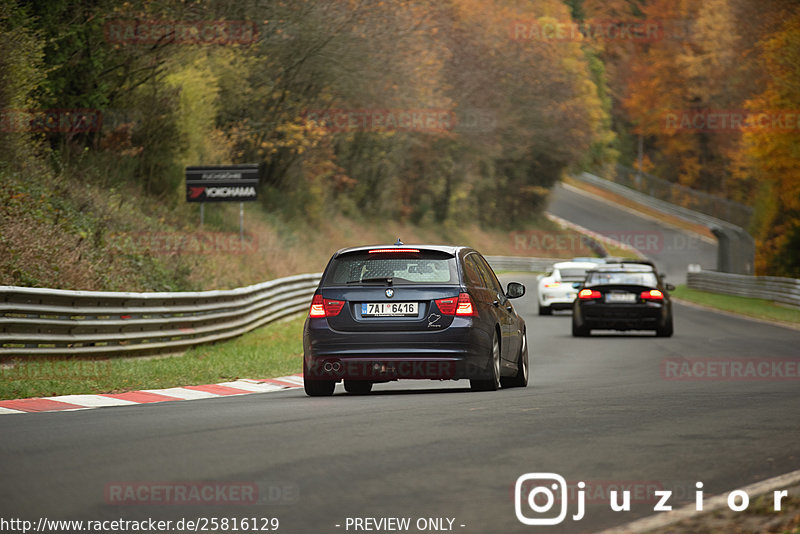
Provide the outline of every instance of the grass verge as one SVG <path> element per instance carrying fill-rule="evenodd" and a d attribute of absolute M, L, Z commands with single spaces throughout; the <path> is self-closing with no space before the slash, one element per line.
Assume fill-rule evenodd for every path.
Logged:
<path fill-rule="evenodd" d="M 244 378 L 261 379 L 300 373 L 302 368 L 302 329 L 305 317 L 299 316 L 268 325 L 230 341 L 195 347 L 179 356 L 156 358 L 122 358 L 97 360 L 51 359 L 15 363 L 0 368 L 0 399 L 7 399 L 79 394 L 117 393 L 131 390 L 164 388 L 191 385 L 219 383 Z"/>
<path fill-rule="evenodd" d="M 770 321 L 795 325 L 800 325 L 800 310 L 779 305 L 767 300 L 712 293 L 697 290 L 681 285 L 672 293 L 673 297 L 716 309 Z"/>

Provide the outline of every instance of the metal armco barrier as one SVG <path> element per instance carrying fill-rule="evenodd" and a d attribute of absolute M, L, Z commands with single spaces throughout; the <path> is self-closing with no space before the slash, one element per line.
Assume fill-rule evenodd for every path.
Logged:
<path fill-rule="evenodd" d="M 307 309 L 322 274 L 317 273 L 293 276 L 233 290 L 196 292 L 141 293 L 78 291 L 0 286 L 0 356 L 102 356 L 160 354 L 180 351 L 194 345 L 228 339 L 242 334 L 273 321 Z"/>
<path fill-rule="evenodd" d="M 694 289 L 737 296 L 765 299 L 775 302 L 792 306 L 800 307 L 800 279 L 778 277 L 741 275 L 711 271 L 701 270 L 697 272 L 687 272 L 687 287 Z"/>
<path fill-rule="evenodd" d="M 308 309 L 314 292 L 321 278 L 321 272 L 292 276 L 242 288 L 220 291 L 143 293 L 79 291 L 0 286 L 0 357 L 51 356 L 98 356 L 167 354 L 184 350 L 192 346 L 233 338 L 276 320 Z M 494 268 L 499 270 L 546 271 L 554 262 L 562 260 L 518 257 L 486 257 Z"/>

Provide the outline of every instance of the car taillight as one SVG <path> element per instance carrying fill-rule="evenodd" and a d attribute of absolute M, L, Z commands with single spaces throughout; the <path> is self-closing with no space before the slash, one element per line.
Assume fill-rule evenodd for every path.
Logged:
<path fill-rule="evenodd" d="M 544 286 L 546 288 L 551 288 L 558 287 L 560 286 L 560 282 L 554 282 L 550 283 L 545 283 Z"/>
<path fill-rule="evenodd" d="M 369 254 L 392 253 L 417 253 L 421 252 L 417 249 L 401 248 L 397 248 L 395 249 L 372 249 L 368 251 Z"/>
<path fill-rule="evenodd" d="M 309 316 L 313 318 L 320 318 L 336 316 L 340 313 L 344 305 L 344 301 L 328 299 L 323 299 L 322 295 L 316 294 L 313 298 L 309 313 Z"/>
<path fill-rule="evenodd" d="M 602 294 L 597 290 L 587 289 L 582 289 L 579 293 L 577 298 L 585 300 L 591 299 L 598 299 L 602 297 Z"/>
<path fill-rule="evenodd" d="M 313 318 L 318 318 L 325 317 L 326 315 L 323 303 L 322 295 L 316 293 L 313 298 L 309 313 L 309 316 Z"/>
<path fill-rule="evenodd" d="M 662 292 L 660 290 L 654 289 L 653 290 L 645 291 L 641 293 L 640 297 L 645 300 L 663 300 L 664 297 Z"/>
<path fill-rule="evenodd" d="M 338 300 L 324 299 L 323 301 L 325 312 L 327 317 L 337 316 L 341 311 L 344 306 L 345 302 Z"/>
<path fill-rule="evenodd" d="M 458 303 L 458 297 L 449 297 L 451 298 L 436 299 L 435 302 L 438 308 L 443 315 L 454 315 L 456 311 Z"/>
<path fill-rule="evenodd" d="M 459 294 L 456 312 L 454 313 L 458 316 L 478 316 L 477 311 L 473 305 L 472 301 L 468 293 L 463 292 Z"/>

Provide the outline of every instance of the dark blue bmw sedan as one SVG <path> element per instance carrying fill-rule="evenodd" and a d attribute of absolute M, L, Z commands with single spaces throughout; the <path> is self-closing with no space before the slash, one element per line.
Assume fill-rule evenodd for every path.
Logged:
<path fill-rule="evenodd" d="M 346 392 L 357 394 L 370 393 L 373 384 L 402 379 L 456 380 L 469 379 L 472 390 L 495 390 L 499 387 L 525 387 L 528 381 L 528 351 L 524 321 L 515 310 L 510 300 L 525 295 L 525 286 L 512 281 L 504 290 L 486 260 L 475 250 L 466 247 L 401 244 L 347 248 L 335 253 L 326 268 L 312 302 L 303 332 L 305 392 L 311 396 L 332 396 L 336 382 L 343 381 Z"/>

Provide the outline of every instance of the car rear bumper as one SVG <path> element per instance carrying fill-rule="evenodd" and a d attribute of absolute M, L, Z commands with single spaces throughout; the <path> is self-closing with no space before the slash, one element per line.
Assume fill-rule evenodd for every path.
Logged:
<path fill-rule="evenodd" d="M 543 292 L 541 296 L 540 305 L 547 306 L 554 308 L 564 309 L 571 308 L 576 297 L 576 293 L 572 292 L 571 294 L 559 293 L 549 293 Z"/>
<path fill-rule="evenodd" d="M 652 330 L 663 324 L 665 315 L 663 307 L 654 307 L 643 305 L 620 306 L 616 305 L 593 304 L 588 306 L 582 306 L 580 315 L 582 324 L 592 329 L 637 330 L 635 329 Z"/>
<path fill-rule="evenodd" d="M 441 330 L 406 332 L 343 332 L 331 330 L 324 319 L 309 319 L 304 330 L 304 376 L 308 379 L 330 380 L 336 379 L 384 381 L 402 379 L 421 379 L 446 380 L 476 378 L 486 378 L 491 368 L 491 347 L 492 339 L 489 334 L 475 328 L 468 318 L 456 318 L 449 327 Z"/>

